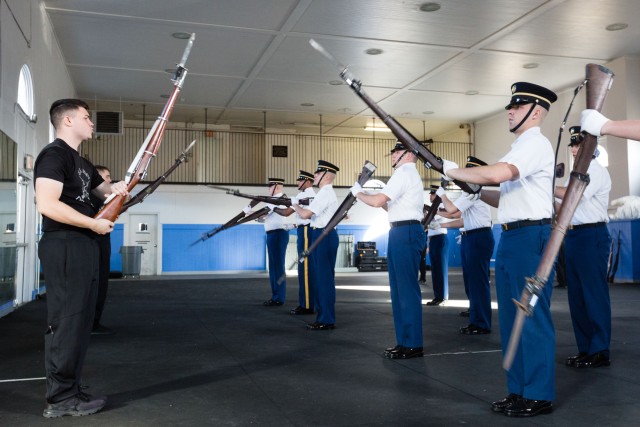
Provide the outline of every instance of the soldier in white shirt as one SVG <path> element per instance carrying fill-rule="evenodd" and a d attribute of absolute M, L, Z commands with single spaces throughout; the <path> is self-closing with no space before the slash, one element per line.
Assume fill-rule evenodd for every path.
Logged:
<path fill-rule="evenodd" d="M 607 226 L 609 220 L 607 212 L 611 187 L 611 180 L 608 171 L 596 161 L 592 160 L 588 169 L 589 183 L 586 187 L 573 216 L 565 238 L 565 265 L 568 285 L 567 292 L 574 333 L 579 353 L 566 359 L 566 365 L 582 368 L 610 366 L 609 349 L 611 337 L 611 309 L 609 291 L 607 280 L 607 268 L 611 239 Z M 583 139 L 579 126 L 570 127 L 571 141 L 569 145 L 575 159 Z M 564 198 L 569 180 L 564 187 L 556 187 L 555 194 L 560 199 Z"/>
<path fill-rule="evenodd" d="M 266 204 L 270 209 L 269 213 L 259 219 L 260 222 L 263 222 L 266 234 L 269 269 L 269 278 L 272 295 L 271 298 L 263 303 L 264 306 L 282 306 L 286 298 L 286 280 L 279 284 L 278 283 L 279 278 L 285 276 L 285 256 L 289 238 L 289 234 L 286 226 L 284 222 L 284 217 L 274 212 L 275 207 L 285 208 L 281 206 Z M 284 179 L 280 178 L 268 178 L 268 194 L 272 197 L 279 197 L 283 196 Z"/>
<path fill-rule="evenodd" d="M 555 171 L 555 155 L 550 142 L 541 132 L 540 127 L 557 95 L 544 87 L 526 82 L 518 82 L 511 86 L 512 98 L 506 107 L 509 130 L 517 137 L 511 146 L 511 150 L 495 164 L 470 168 L 460 168 L 453 162 L 443 160 L 443 169 L 448 178 L 470 183 L 484 185 L 500 184 L 500 192 L 481 190 L 481 199 L 490 205 L 498 208 L 498 219 L 503 229 L 496 256 L 496 285 L 502 352 L 506 351 L 518 308 L 513 304 L 512 299 L 518 300 L 526 283 L 526 277 L 533 277 L 541 260 L 544 248 L 550 236 L 553 198 L 552 184 Z M 552 412 L 555 395 L 555 333 L 550 307 L 553 286 L 545 286 L 539 296 L 534 315 L 525 320 L 513 363 L 507 374 L 508 397 L 492 403 L 492 411 L 515 417 L 529 417 Z M 553 269 L 548 278 L 548 283 L 553 283 L 554 275 Z"/>
<path fill-rule="evenodd" d="M 449 248 L 448 229 L 441 226 L 447 219 L 437 214 L 429 224 L 427 232 L 428 248 L 428 252 L 431 269 L 431 273 L 434 295 L 434 299 L 426 303 L 429 306 L 438 306 L 444 303 L 449 298 L 448 285 L 448 272 Z M 431 203 L 434 202 L 436 190 L 440 187 L 437 185 L 431 185 L 430 196 Z"/>
<path fill-rule="evenodd" d="M 449 200 L 443 187 L 441 187 L 435 192 L 441 199 L 446 211 L 450 214 L 458 215 L 459 219 L 441 225 L 448 228 L 457 227 L 465 227 L 461 234 L 461 261 L 465 290 L 469 299 L 469 324 L 459 330 L 463 335 L 480 335 L 490 333 L 492 325 L 491 294 L 489 275 L 490 271 L 490 261 L 493 254 L 495 241 L 492 230 L 490 206 L 478 199 L 472 200 L 466 192 L 453 201 Z M 486 166 L 486 163 L 470 155 L 467 160 L 466 167 Z"/>
<path fill-rule="evenodd" d="M 424 231 L 420 222 L 423 216 L 423 205 L 424 201 L 422 180 L 416 168 L 417 157 L 399 142 L 391 149 L 394 172 L 384 189 L 380 193 L 370 194 L 363 192 L 362 187 L 357 183 L 350 189 L 354 196 L 369 206 L 380 207 L 388 211 L 390 226 L 388 241 L 388 269 L 396 339 L 396 346 L 388 348 L 384 351 L 384 357 L 391 359 L 406 359 L 423 356 L 423 341 L 421 293 L 416 272 L 419 268 L 420 258 L 425 246 L 425 238 Z"/>
<path fill-rule="evenodd" d="M 335 313 L 335 266 L 339 242 L 337 231 L 332 229 L 309 256 L 311 285 L 317 317 L 315 322 L 306 324 L 308 330 L 330 330 L 335 329 L 336 318 Z M 339 203 L 332 184 L 340 168 L 327 161 L 319 160 L 314 176 L 314 184 L 318 186 L 319 190 L 315 197 L 308 207 L 304 207 L 292 201 L 292 205 L 300 217 L 304 219 L 310 219 L 311 235 L 311 244 L 324 232 L 324 229 L 339 207 Z"/>
<path fill-rule="evenodd" d="M 299 305 L 295 308 L 290 310 L 290 314 L 297 315 L 313 314 L 315 310 L 311 289 L 309 274 L 309 259 L 307 256 L 302 263 L 297 263 L 298 267 L 299 297 Z M 300 169 L 297 179 L 299 193 L 292 199 L 292 203 L 304 199 L 312 200 L 316 194 L 313 188 L 314 174 Z M 310 233 L 310 219 L 305 219 L 296 214 L 297 242 L 297 251 L 299 255 L 309 248 L 311 238 Z M 289 216 L 296 212 L 292 206 L 284 209 L 280 208 L 273 209 L 275 212 L 284 216 Z"/>

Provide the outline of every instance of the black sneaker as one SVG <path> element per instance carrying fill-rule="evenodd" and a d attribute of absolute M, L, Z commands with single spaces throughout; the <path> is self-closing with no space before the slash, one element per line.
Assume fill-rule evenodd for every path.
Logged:
<path fill-rule="evenodd" d="M 55 418 L 67 415 L 74 416 L 82 416 L 94 414 L 102 409 L 106 403 L 106 398 L 102 399 L 98 398 L 92 398 L 84 393 L 78 393 L 78 394 L 62 401 L 54 403 L 48 403 L 43 413 L 44 418 Z"/>

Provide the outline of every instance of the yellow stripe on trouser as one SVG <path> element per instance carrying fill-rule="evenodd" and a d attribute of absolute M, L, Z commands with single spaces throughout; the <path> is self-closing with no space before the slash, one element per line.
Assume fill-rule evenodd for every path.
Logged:
<path fill-rule="evenodd" d="M 308 267 L 308 257 L 305 257 L 303 265 L 304 271 L 304 276 L 305 298 L 305 308 L 310 308 L 309 284 Z M 304 251 L 307 252 L 309 244 L 308 239 L 308 233 L 310 227 L 306 226 L 303 228 L 304 232 Z"/>

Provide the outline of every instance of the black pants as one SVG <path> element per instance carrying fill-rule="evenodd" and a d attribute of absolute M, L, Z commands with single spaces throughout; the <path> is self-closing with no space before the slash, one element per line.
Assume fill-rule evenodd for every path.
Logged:
<path fill-rule="evenodd" d="M 96 241 L 99 247 L 99 280 L 97 298 L 93 327 L 99 326 L 103 312 L 107 296 L 109 280 L 111 247 L 110 233 L 102 236 L 97 236 Z"/>
<path fill-rule="evenodd" d="M 45 232 L 39 244 L 39 255 L 45 279 L 47 307 L 47 325 L 45 336 L 46 399 L 50 403 L 61 401 L 78 393 L 84 361 L 88 347 L 95 311 L 98 281 L 99 249 L 94 239 L 78 232 L 70 231 Z"/>

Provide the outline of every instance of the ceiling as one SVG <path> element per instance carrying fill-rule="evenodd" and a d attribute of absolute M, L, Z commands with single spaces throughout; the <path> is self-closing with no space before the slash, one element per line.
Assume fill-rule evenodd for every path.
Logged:
<path fill-rule="evenodd" d="M 603 63 L 619 57 L 640 55 L 640 1 L 628 0 L 439 0 L 440 9 L 432 13 L 419 10 L 425 1 L 350 0 L 44 0 L 45 5 L 78 95 L 97 110 L 124 111 L 126 120 L 156 119 L 173 87 L 167 69 L 173 70 L 181 57 L 187 41 L 172 37 L 175 32 L 197 33 L 187 65 L 188 73 L 180 99 L 170 119 L 184 126 L 207 122 L 207 126 L 226 125 L 234 129 L 263 129 L 265 122 L 268 131 L 334 135 L 372 136 L 362 128 L 372 122 L 373 114 L 348 86 L 330 84 L 340 81 L 336 67 L 308 44 L 311 37 L 320 43 L 362 81 L 364 91 L 419 139 L 437 138 L 464 123 L 469 123 L 499 112 L 508 101 L 512 82 L 529 80 L 559 92 L 571 89 L 583 79 L 587 62 Z M 607 25 L 617 23 L 629 24 L 627 29 L 608 32 Z M 379 55 L 366 54 L 367 49 L 382 49 Z"/>

